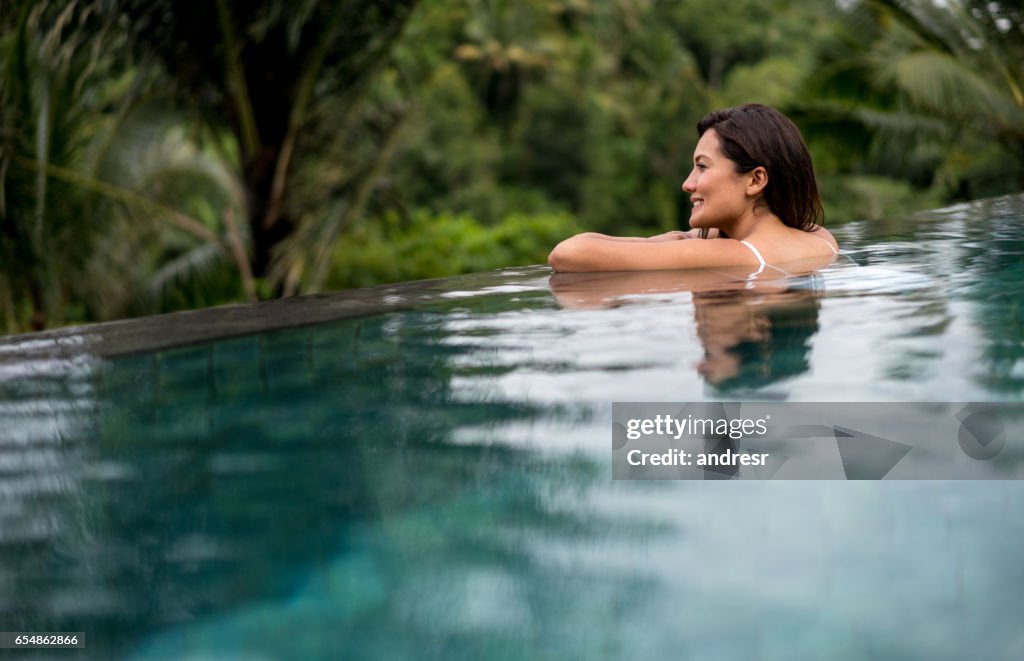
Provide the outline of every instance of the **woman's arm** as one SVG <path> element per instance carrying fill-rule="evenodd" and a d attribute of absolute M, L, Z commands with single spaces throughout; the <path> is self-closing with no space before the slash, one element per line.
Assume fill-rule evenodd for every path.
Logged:
<path fill-rule="evenodd" d="M 558 244 L 549 256 L 548 262 L 557 272 L 630 271 L 685 269 L 752 264 L 756 261 L 751 252 L 738 241 L 726 239 L 700 241 L 678 240 L 693 237 L 688 233 L 680 232 L 645 239 L 625 240 L 621 237 L 610 237 L 594 233 L 587 233 L 574 236 Z"/>
<path fill-rule="evenodd" d="M 700 238 L 696 230 L 692 230 L 688 232 L 680 231 L 670 231 L 649 237 L 624 237 L 607 235 L 594 232 L 588 232 L 577 235 L 573 238 L 587 237 L 585 238 L 594 238 L 620 242 L 659 242 L 677 240 L 692 238 Z"/>

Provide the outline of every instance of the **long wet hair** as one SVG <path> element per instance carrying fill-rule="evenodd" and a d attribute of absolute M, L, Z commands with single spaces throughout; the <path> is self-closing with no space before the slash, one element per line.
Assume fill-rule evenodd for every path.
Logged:
<path fill-rule="evenodd" d="M 733 162 L 738 173 L 747 173 L 760 166 L 768 172 L 768 182 L 762 193 L 763 203 L 788 226 L 805 231 L 815 231 L 824 223 L 824 213 L 809 151 L 798 129 L 788 117 L 770 107 L 757 103 L 709 112 L 697 125 L 699 136 L 713 127 L 718 137 L 723 154 Z"/>

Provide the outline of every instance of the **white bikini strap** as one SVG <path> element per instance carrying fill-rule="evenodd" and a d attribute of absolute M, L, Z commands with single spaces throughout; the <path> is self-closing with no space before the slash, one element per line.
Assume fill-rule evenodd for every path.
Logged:
<path fill-rule="evenodd" d="M 741 240 L 740 242 L 751 250 L 757 259 L 759 263 L 759 268 L 757 272 L 758 274 L 766 267 L 766 262 L 761 254 L 755 246 L 749 242 L 745 240 Z"/>
<path fill-rule="evenodd" d="M 741 240 L 740 242 L 752 251 L 759 263 L 758 269 L 754 272 L 748 275 L 745 280 L 745 289 L 752 289 L 755 285 L 757 278 L 763 271 L 765 269 L 766 263 L 763 257 L 754 245 L 745 240 Z"/>

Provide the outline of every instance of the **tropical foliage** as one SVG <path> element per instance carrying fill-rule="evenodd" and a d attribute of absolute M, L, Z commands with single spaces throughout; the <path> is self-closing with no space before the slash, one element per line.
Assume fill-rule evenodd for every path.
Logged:
<path fill-rule="evenodd" d="M 159 0 L 7 0 L 0 15 L 0 317 L 6 332 L 237 301 L 538 262 L 559 237 L 582 228 L 621 233 L 657 231 L 685 226 L 687 203 L 679 190 L 695 140 L 694 123 L 711 108 L 751 101 L 773 104 L 795 118 L 811 144 L 831 223 L 853 218 L 885 218 L 900 211 L 1024 188 L 1024 12 L 1019 3 L 915 0 L 738 0 L 719 12 L 696 0 L 661 3 L 650 0 L 218 0 L 201 4 Z"/>
<path fill-rule="evenodd" d="M 875 0 L 857 7 L 822 48 L 818 73 L 810 78 L 810 91 L 818 92 L 803 103 L 807 128 L 832 146 L 841 170 L 905 181 L 911 189 L 928 189 L 936 202 L 955 198 L 964 199 L 1020 189 L 1024 176 L 1024 11 L 1010 3 Z M 856 176 L 850 182 L 858 186 L 864 179 Z"/>

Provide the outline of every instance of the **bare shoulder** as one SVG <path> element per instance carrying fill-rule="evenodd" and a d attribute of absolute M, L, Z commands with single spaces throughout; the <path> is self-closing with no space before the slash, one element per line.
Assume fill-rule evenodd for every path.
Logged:
<path fill-rule="evenodd" d="M 818 227 L 820 228 L 808 233 L 830 244 L 834 249 L 838 250 L 839 248 L 838 243 L 830 231 L 823 227 Z"/>
<path fill-rule="evenodd" d="M 794 228 L 780 225 L 763 227 L 746 238 L 748 243 L 754 244 L 769 264 L 781 264 L 820 256 L 832 259 L 839 251 L 836 241 L 829 231 L 821 228 L 809 232 Z"/>

